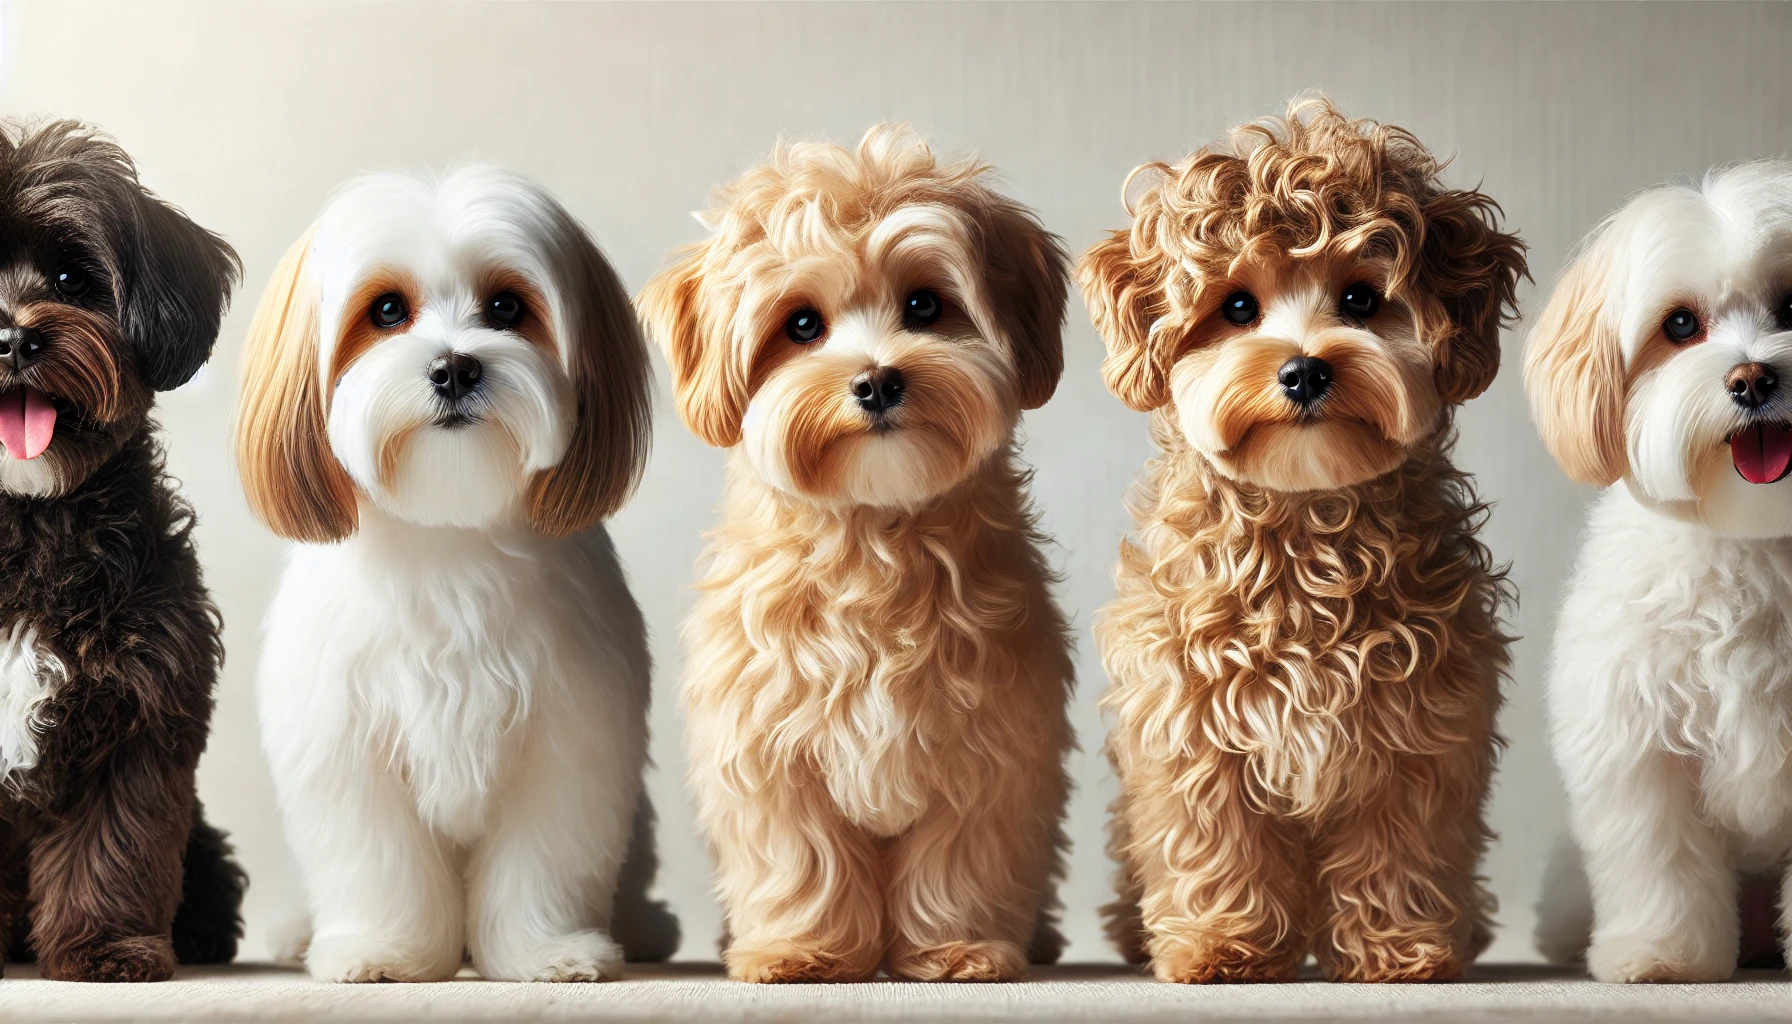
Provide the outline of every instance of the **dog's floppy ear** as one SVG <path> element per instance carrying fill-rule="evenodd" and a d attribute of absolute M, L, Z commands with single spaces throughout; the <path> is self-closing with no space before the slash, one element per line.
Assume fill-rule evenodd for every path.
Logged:
<path fill-rule="evenodd" d="M 1424 326 L 1435 351 L 1435 379 L 1441 400 L 1453 404 L 1464 402 L 1484 392 L 1494 381 L 1500 364 L 1500 331 L 1514 317 L 1517 280 L 1528 275 L 1524 245 L 1517 236 L 1497 229 L 1498 205 L 1479 191 L 1442 191 L 1424 204 L 1424 240 L 1417 272 L 1423 289 L 1442 305 L 1442 319 Z"/>
<path fill-rule="evenodd" d="M 645 466 L 651 433 L 651 376 L 646 345 L 624 286 L 585 231 L 567 216 L 563 228 L 570 243 L 568 279 L 562 282 L 560 299 L 566 321 L 555 332 L 573 386 L 577 412 L 566 452 L 554 467 L 536 474 L 529 488 L 529 517 L 534 530 L 551 537 L 562 537 L 587 529 L 616 512 L 634 492 Z"/>
<path fill-rule="evenodd" d="M 229 298 L 242 269 L 237 254 L 221 237 L 198 226 L 176 209 L 140 190 L 135 197 L 133 216 L 118 244 L 118 295 L 120 324 L 135 346 L 139 376 L 155 391 L 172 390 L 189 380 L 210 357 Z"/>
<path fill-rule="evenodd" d="M 1134 238 L 1149 240 L 1158 212 L 1156 201 L 1149 196 L 1166 178 L 1168 169 L 1160 164 L 1148 164 L 1134 170 L 1123 187 L 1124 205 L 1136 217 L 1132 229 L 1113 232 L 1082 255 L 1075 273 L 1095 326 L 1104 339 L 1108 353 L 1102 367 L 1104 381 L 1111 392 L 1136 411 L 1150 411 L 1163 405 L 1168 397 L 1166 378 L 1151 344 L 1152 311 L 1162 303 L 1159 278 L 1165 254 L 1150 251 L 1135 253 Z"/>
<path fill-rule="evenodd" d="M 747 382 L 734 366 L 733 346 L 725 333 L 729 322 L 712 323 L 704 314 L 703 273 L 709 243 L 703 243 L 678 251 L 672 264 L 649 281 L 639 297 L 639 307 L 650 334 L 665 352 L 671 373 L 677 411 L 686 426 L 713 447 L 731 447 L 739 442 L 748 399 Z"/>
<path fill-rule="evenodd" d="M 1024 410 L 1044 406 L 1054 392 L 1064 369 L 1062 334 L 1069 279 L 1069 258 L 1061 239 L 1045 230 L 1036 217 L 1018 205 L 1001 199 L 981 220 L 988 287 L 997 320 L 1005 329 L 1013 349 L 1020 405 Z"/>
<path fill-rule="evenodd" d="M 1618 480 L 1627 470 L 1623 417 L 1625 373 L 1620 337 L 1606 314 L 1612 253 L 1610 243 L 1601 238 L 1576 257 L 1564 273 L 1529 338 L 1525 355 L 1524 378 L 1534 419 L 1545 444 L 1569 477 L 1581 483 L 1604 487 Z"/>
<path fill-rule="evenodd" d="M 319 293 L 306 268 L 313 235 L 309 230 L 284 256 L 259 303 L 245 347 L 235 439 L 239 472 L 251 509 L 274 532 L 289 539 L 310 542 L 333 542 L 349 535 L 359 526 L 355 487 L 329 446 L 322 382 L 320 378 Z"/>

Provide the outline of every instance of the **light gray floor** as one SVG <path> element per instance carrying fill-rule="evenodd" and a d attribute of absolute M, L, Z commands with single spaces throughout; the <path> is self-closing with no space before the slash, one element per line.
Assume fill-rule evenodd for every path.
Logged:
<path fill-rule="evenodd" d="M 1418 986 L 1342 986 L 1313 981 L 1271 986 L 1186 987 L 1163 985 L 1111 965 L 1067 966 L 1039 971 L 1030 982 L 1006 985 L 929 985 L 887 982 L 844 986 L 749 986 L 726 981 L 714 964 L 680 964 L 635 968 L 627 981 L 601 985 L 496 984 L 467 977 L 443 984 L 334 986 L 313 983 L 295 969 L 245 963 L 226 968 L 183 969 L 174 982 L 141 986 L 99 986 L 41 981 L 29 967 L 11 966 L 0 984 L 0 1021 L 283 1021 L 342 1020 L 365 1021 L 755 1021 L 836 1022 L 857 1020 L 1186 1022 L 1343 1019 L 1348 1020 L 1529 1021 L 1543 1020 L 1792 1021 L 1792 985 L 1781 972 L 1746 972 L 1727 985 L 1607 987 L 1570 972 L 1527 966 L 1483 966 L 1469 982 Z"/>

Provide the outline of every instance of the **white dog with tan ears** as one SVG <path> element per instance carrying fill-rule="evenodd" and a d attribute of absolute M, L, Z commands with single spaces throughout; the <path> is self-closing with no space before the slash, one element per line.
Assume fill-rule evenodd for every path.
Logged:
<path fill-rule="evenodd" d="M 1759 898 L 1737 900 L 1744 879 L 1770 874 L 1783 893 L 1792 831 L 1792 420 L 1792 163 L 1763 161 L 1712 171 L 1699 186 L 1667 186 L 1645 192 L 1603 223 L 1568 267 L 1529 341 L 1525 380 L 1543 439 L 1571 478 L 1607 488 L 1591 511 L 1585 543 L 1561 610 L 1548 686 L 1553 748 L 1568 788 L 1574 838 L 1582 854 L 1591 900 L 1560 891 L 1545 897 L 1538 945 L 1555 959 L 1585 954 L 1593 976 L 1607 981 L 1710 981 L 1728 978 L 1760 928 Z M 1567 870 L 1554 883 L 1580 882 L 1578 871 Z"/>
<path fill-rule="evenodd" d="M 625 290 L 583 229 L 545 190 L 520 176 L 474 166 L 437 179 L 377 174 L 348 183 L 286 257 L 263 298 L 247 346 L 237 440 L 239 466 L 252 508 L 276 532 L 297 542 L 269 613 L 259 681 L 263 738 L 315 927 L 306 962 L 316 978 L 341 981 L 448 979 L 469 957 L 486 979 L 595 981 L 617 976 L 623 957 L 616 928 L 646 928 L 641 957 L 668 955 L 677 937 L 656 906 L 657 924 L 613 914 L 613 900 L 638 902 L 645 878 L 616 891 L 635 828 L 646 749 L 650 670 L 643 622 L 601 520 L 621 506 L 639 478 L 649 438 L 649 358 Z M 632 856 L 652 856 L 645 832 Z"/>

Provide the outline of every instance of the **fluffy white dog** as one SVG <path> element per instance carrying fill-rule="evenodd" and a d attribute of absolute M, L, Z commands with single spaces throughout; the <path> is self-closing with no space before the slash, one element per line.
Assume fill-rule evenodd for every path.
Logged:
<path fill-rule="evenodd" d="M 623 956 L 612 936 L 612 900 L 630 842 L 646 752 L 649 667 L 643 622 L 601 521 L 624 501 L 638 478 L 648 439 L 649 361 L 625 290 L 582 228 L 546 191 L 517 175 L 475 166 L 437 180 L 382 174 L 348 183 L 284 260 L 260 305 L 246 356 L 237 440 L 239 464 L 252 507 L 276 532 L 297 541 L 269 614 L 259 681 L 263 737 L 315 926 L 306 961 L 314 977 L 343 981 L 450 978 L 467 956 L 487 979 L 600 980 L 616 976 Z"/>
<path fill-rule="evenodd" d="M 1553 747 L 1568 788 L 1573 834 L 1586 869 L 1555 871 L 1558 884 L 1590 883 L 1590 901 L 1567 890 L 1545 896 L 1538 945 L 1556 959 L 1585 954 L 1593 975 L 1609 981 L 1705 981 L 1730 977 L 1739 953 L 1739 878 L 1770 872 L 1780 887 L 1792 844 L 1792 613 L 1792 464 L 1792 163 L 1756 162 L 1711 172 L 1700 186 L 1667 186 L 1644 193 L 1611 217 L 1588 239 L 1558 286 L 1528 345 L 1525 379 L 1538 425 L 1556 460 L 1577 480 L 1607 487 L 1592 510 L 1581 554 L 1560 614 L 1548 687 Z"/>

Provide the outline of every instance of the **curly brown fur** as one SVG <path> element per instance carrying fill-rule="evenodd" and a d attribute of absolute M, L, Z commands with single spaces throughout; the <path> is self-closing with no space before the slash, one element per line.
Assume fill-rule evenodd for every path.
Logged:
<path fill-rule="evenodd" d="M 1498 621 L 1511 589 L 1476 535 L 1485 514 L 1468 477 L 1450 465 L 1452 405 L 1486 387 L 1497 367 L 1498 329 L 1523 266 L 1521 245 L 1494 227 L 1491 200 L 1437 186 L 1438 163 L 1402 130 L 1344 118 L 1324 101 L 1306 101 L 1281 120 L 1241 128 L 1231 149 L 1201 152 L 1162 175 L 1137 204 L 1138 220 L 1086 254 L 1078 274 L 1109 347 L 1109 387 L 1151 416 L 1159 452 L 1128 499 L 1138 529 L 1123 543 L 1115 597 L 1095 625 L 1110 680 L 1108 753 L 1121 782 L 1108 849 L 1119 863 L 1119 900 L 1107 910 L 1109 935 L 1130 962 L 1151 961 L 1160 979 L 1187 982 L 1289 980 L 1310 951 L 1329 977 L 1363 982 L 1455 978 L 1487 944 L 1492 903 L 1475 874 L 1489 835 L 1481 815 L 1499 743 L 1494 727 L 1509 642 Z M 1287 369 L 1319 357 L 1330 371 L 1316 398 L 1287 383 Z M 1242 292 L 1260 312 L 1243 324 L 1220 314 Z M 1357 316 L 1342 296 L 1370 289 L 1379 301 Z"/>
<path fill-rule="evenodd" d="M 0 940 L 11 939 L 29 918 L 29 946 L 48 979 L 155 981 L 170 976 L 177 953 L 214 962 L 234 954 L 243 881 L 221 834 L 204 823 L 194 792 L 194 770 L 205 743 L 221 646 L 219 617 L 205 590 L 191 536 L 193 513 L 169 487 L 149 416 L 154 391 L 179 385 L 208 357 L 237 267 L 232 250 L 142 189 L 126 154 L 87 128 L 60 121 L 36 128 L 0 125 L 0 325 L 10 343 L 32 340 L 23 358 L 0 360 L 0 402 L 35 393 L 56 407 L 50 446 L 33 460 L 0 453 L 0 628 L 10 636 L 0 684 L 34 696 L 30 715 L 13 718 L 0 754 Z M 85 287 L 65 287 L 74 272 Z"/>

